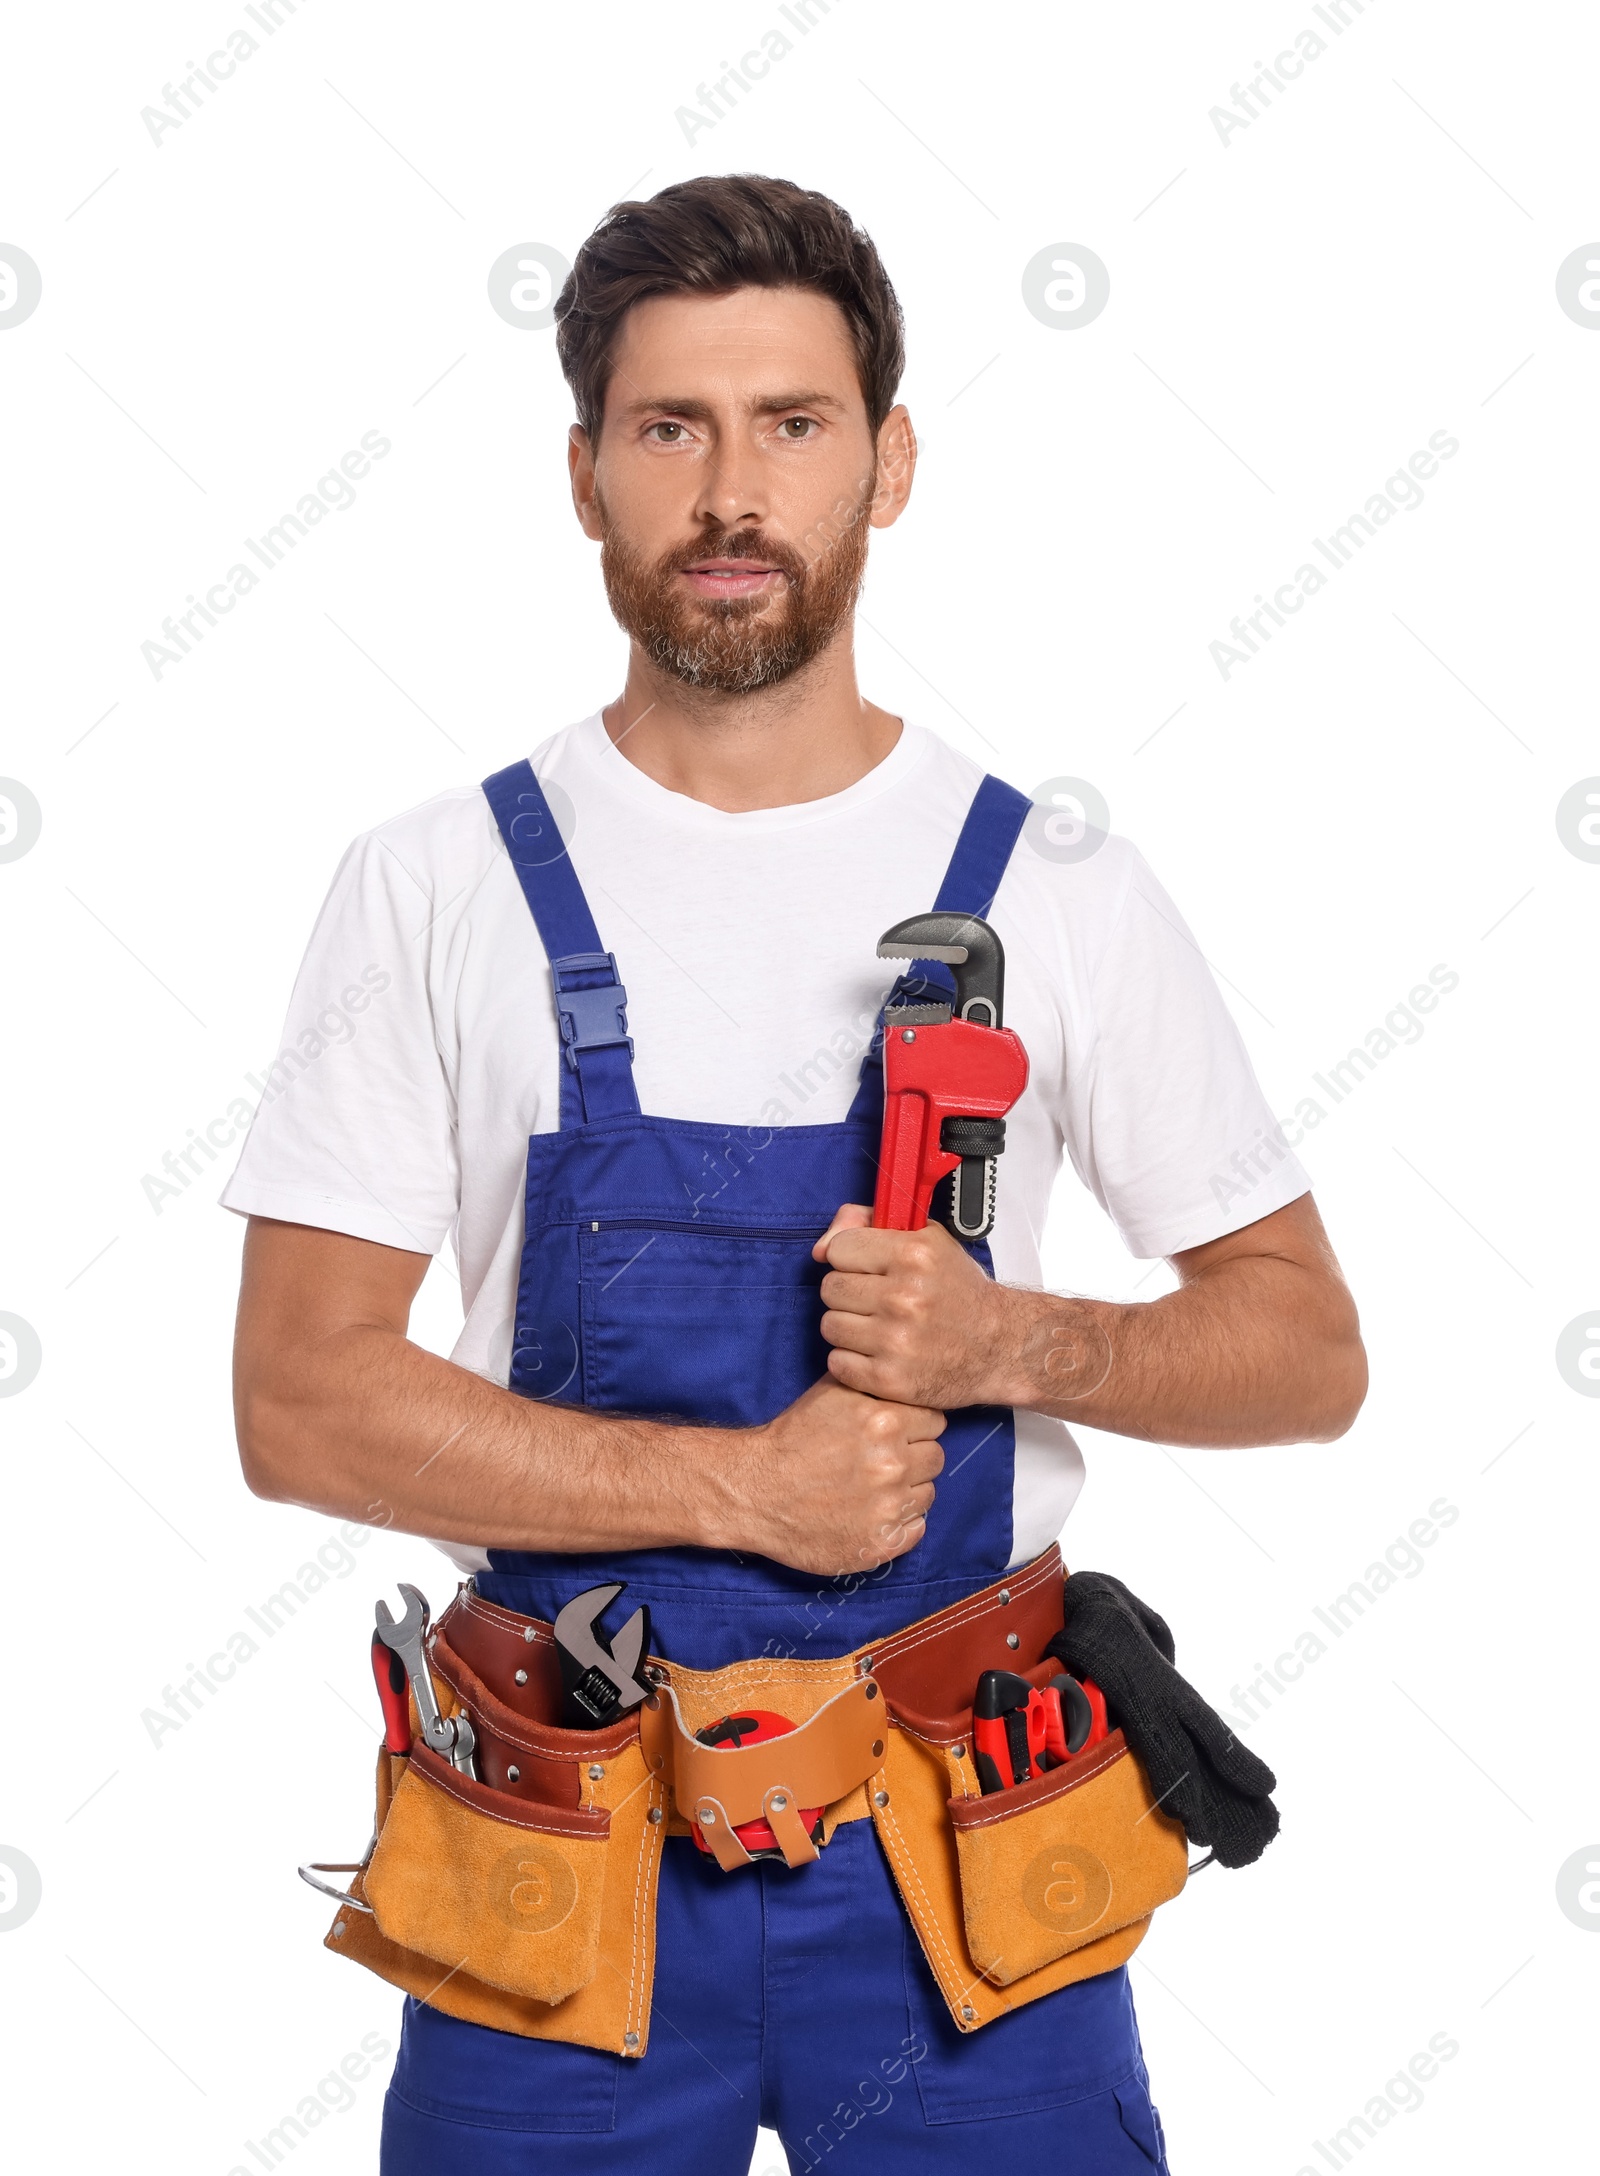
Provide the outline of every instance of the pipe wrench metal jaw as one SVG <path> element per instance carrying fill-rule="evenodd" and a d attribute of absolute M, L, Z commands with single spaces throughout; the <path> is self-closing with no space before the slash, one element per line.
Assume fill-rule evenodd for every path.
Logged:
<path fill-rule="evenodd" d="M 652 1696 L 652 1688 L 642 1673 L 650 1643 L 649 1605 L 640 1605 L 609 1640 L 599 1631 L 599 1620 L 612 1601 L 624 1591 L 624 1582 L 611 1582 L 586 1590 L 566 1603 L 555 1618 L 552 1630 L 563 1682 L 563 1722 L 568 1728 L 605 1727 Z"/>
<path fill-rule="evenodd" d="M 956 992 L 953 1016 L 995 1029 L 1003 1025 L 1004 951 L 992 926 L 977 917 L 954 913 L 929 913 L 905 919 L 886 932 L 877 945 L 877 956 L 884 959 L 930 959 L 951 967 Z"/>
<path fill-rule="evenodd" d="M 873 1223 L 877 1228 L 918 1229 L 926 1224 L 935 1186 L 952 1172 L 950 1223 L 959 1237 L 970 1242 L 986 1237 L 993 1224 L 997 1156 L 1004 1148 L 1004 1119 L 1028 1083 L 1028 1062 L 1019 1038 L 1003 1026 L 1004 951 L 992 927 L 973 915 L 934 913 L 910 918 L 887 930 L 876 949 L 882 958 L 933 960 L 950 966 L 955 987 L 955 1004 L 892 1004 L 885 1006 L 883 1051 L 885 1114 Z"/>
<path fill-rule="evenodd" d="M 451 1761 L 457 1771 L 476 1781 L 475 1732 L 464 1712 L 448 1719 L 441 1714 L 423 1647 L 429 1621 L 429 1605 L 418 1588 L 401 1582 L 398 1589 L 407 1604 L 405 1616 L 397 1624 L 384 1600 L 377 1601 L 375 1637 L 400 1657 L 410 1681 L 425 1742 L 433 1752 Z"/>

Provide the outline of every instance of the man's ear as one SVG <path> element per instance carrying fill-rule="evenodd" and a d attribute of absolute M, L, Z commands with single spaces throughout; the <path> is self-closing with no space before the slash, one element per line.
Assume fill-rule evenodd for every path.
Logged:
<path fill-rule="evenodd" d="M 910 494 L 918 450 L 908 411 L 904 404 L 896 404 L 884 421 L 877 438 L 877 478 L 870 511 L 870 525 L 881 528 L 891 526 L 904 510 Z"/>
<path fill-rule="evenodd" d="M 569 430 L 569 472 L 574 508 L 585 534 L 593 541 L 603 541 L 603 531 L 596 499 L 596 474 L 594 457 L 589 434 L 581 425 L 574 423 Z"/>

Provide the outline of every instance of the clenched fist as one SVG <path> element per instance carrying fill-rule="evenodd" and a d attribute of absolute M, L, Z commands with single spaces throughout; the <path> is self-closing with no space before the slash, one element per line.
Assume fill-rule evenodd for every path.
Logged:
<path fill-rule="evenodd" d="M 821 1284 L 823 1336 L 830 1345 L 829 1372 L 836 1381 L 872 1396 L 947 1409 L 1011 1401 L 1022 1306 L 1030 1296 L 995 1284 L 941 1224 L 910 1232 L 870 1229 L 870 1212 L 859 1205 L 845 1205 L 812 1251 L 830 1267 Z"/>
<path fill-rule="evenodd" d="M 826 1576 L 867 1571 L 905 1553 L 922 1539 L 944 1456 L 937 1439 L 946 1425 L 944 1412 L 868 1397 L 824 1377 L 765 1426 L 740 1433 L 740 1457 L 729 1479 L 736 1502 L 729 1525 L 733 1546 L 747 1546 L 792 1567 Z"/>

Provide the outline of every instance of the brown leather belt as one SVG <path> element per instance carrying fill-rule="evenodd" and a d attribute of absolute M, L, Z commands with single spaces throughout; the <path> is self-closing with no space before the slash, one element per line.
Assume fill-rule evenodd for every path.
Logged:
<path fill-rule="evenodd" d="M 658 1689 L 655 1701 L 607 1729 L 585 1734 L 558 1727 L 562 1683 L 551 1625 L 487 1601 L 469 1581 L 442 1615 L 429 1646 L 434 1672 L 474 1719 L 481 1781 L 495 1789 L 551 1807 L 580 1808 L 594 1803 L 587 1781 L 625 1748 L 639 1740 L 648 1766 L 673 1788 L 668 1833 L 686 1834 L 695 1824 L 718 1861 L 729 1870 L 749 1857 L 733 1829 L 765 1817 L 791 1865 L 817 1856 L 798 1814 L 801 1807 L 824 1808 L 824 1841 L 840 1822 L 870 1816 L 866 1782 L 882 1765 L 890 1715 L 907 1727 L 969 1708 L 978 1673 L 1034 1659 L 1062 1624 L 1062 1562 L 1055 1545 L 1029 1564 L 938 1612 L 840 1657 L 758 1657 L 709 1671 L 692 1670 L 657 1655 L 646 1669 Z M 698 1743 L 696 1731 L 745 1705 L 773 1704 L 797 1726 L 789 1735 L 739 1749 Z"/>

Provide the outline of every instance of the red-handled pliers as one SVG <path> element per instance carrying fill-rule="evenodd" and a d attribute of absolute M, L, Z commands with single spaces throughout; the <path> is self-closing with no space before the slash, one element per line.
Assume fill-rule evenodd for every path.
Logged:
<path fill-rule="evenodd" d="M 974 1701 L 974 1760 L 982 1791 L 986 1794 L 1014 1786 L 1059 1765 L 1109 1735 L 1104 1695 L 1096 1684 L 1062 1673 L 1042 1688 L 1032 1687 L 1026 1678 L 1010 1671 L 988 1670 L 980 1675 Z"/>

